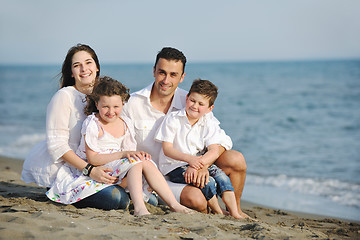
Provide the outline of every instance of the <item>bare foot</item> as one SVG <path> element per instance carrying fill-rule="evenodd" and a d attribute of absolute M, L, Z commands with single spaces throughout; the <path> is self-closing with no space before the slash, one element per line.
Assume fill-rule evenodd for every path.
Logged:
<path fill-rule="evenodd" d="M 235 212 L 232 214 L 230 213 L 231 216 L 237 219 L 246 219 L 236 211 L 237 212 Z"/>
<path fill-rule="evenodd" d="M 222 214 L 226 216 L 230 215 L 229 211 L 226 210 L 221 208 L 222 212 Z"/>
<path fill-rule="evenodd" d="M 188 214 L 192 214 L 196 212 L 195 211 L 184 206 L 180 204 L 177 205 L 173 207 L 170 207 L 171 211 L 176 212 Z"/>
<path fill-rule="evenodd" d="M 242 217 L 243 218 L 247 218 L 245 219 L 250 218 L 248 215 L 240 210 L 239 213 Z"/>
<path fill-rule="evenodd" d="M 241 218 L 248 219 L 254 221 L 259 221 L 257 220 L 253 218 L 252 218 L 245 213 L 241 211 L 239 214 L 243 217 Z"/>
<path fill-rule="evenodd" d="M 150 213 L 145 207 L 144 209 L 140 209 L 135 211 L 134 209 L 134 216 L 141 216 L 150 215 Z"/>

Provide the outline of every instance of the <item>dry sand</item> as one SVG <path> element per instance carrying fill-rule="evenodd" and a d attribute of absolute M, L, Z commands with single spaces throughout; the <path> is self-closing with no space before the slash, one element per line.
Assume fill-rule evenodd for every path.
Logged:
<path fill-rule="evenodd" d="M 290 212 L 258 206 L 247 202 L 242 203 L 243 210 L 256 220 L 237 220 L 229 216 L 196 213 L 190 215 L 170 212 L 166 206 L 156 207 L 148 205 L 151 215 L 143 217 L 134 217 L 131 210 L 119 210 L 105 211 L 91 208 L 81 209 L 52 202 L 44 195 L 45 189 L 33 184 L 26 184 L 20 180 L 20 174 L 22 167 L 22 161 L 8 158 L 0 157 L 0 198 L 1 204 L 0 227 L 0 239 L 118 239 L 260 239 L 360 239 L 360 223 L 307 214 L 303 214 Z"/>

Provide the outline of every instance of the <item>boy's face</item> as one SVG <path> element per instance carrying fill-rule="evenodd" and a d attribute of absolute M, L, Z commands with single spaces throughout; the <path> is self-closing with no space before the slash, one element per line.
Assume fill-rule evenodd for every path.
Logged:
<path fill-rule="evenodd" d="M 215 105 L 209 106 L 209 98 L 208 98 L 204 95 L 198 93 L 192 92 L 186 99 L 186 104 L 185 108 L 187 115 L 188 118 L 190 122 L 195 121 L 196 121 L 206 114 L 210 112 L 211 112 Z"/>

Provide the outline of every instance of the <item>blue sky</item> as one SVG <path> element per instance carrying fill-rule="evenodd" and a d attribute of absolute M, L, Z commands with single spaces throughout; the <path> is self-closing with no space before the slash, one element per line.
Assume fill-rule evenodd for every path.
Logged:
<path fill-rule="evenodd" d="M 102 63 L 152 63 L 157 52 L 164 46 L 176 47 L 184 52 L 190 62 L 209 61 L 256 61 L 279 60 L 336 59 L 360 58 L 360 0 L 354 0 L 240 0 L 227 0 L 223 1 L 205 0 L 161 1 L 81 0 L 67 0 L 57 1 L 39 0 L 35 1 L 21 0 L 0 0 L 0 64 L 58 64 L 62 62 L 68 49 L 77 43 L 86 43 L 94 48 Z"/>

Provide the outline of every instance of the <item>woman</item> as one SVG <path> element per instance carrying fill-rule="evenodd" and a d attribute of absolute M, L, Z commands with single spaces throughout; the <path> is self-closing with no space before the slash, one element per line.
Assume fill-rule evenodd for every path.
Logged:
<path fill-rule="evenodd" d="M 80 170 L 84 174 L 101 183 L 109 184 L 108 187 L 74 204 L 79 207 L 90 207 L 108 210 L 113 209 L 125 209 L 129 204 L 129 197 L 122 187 L 113 184 L 117 183 L 117 178 L 111 176 L 106 172 L 111 172 L 112 169 L 100 166 L 88 170 L 87 163 L 75 154 L 75 152 L 80 143 L 82 123 L 86 117 L 84 113 L 84 108 L 86 104 L 86 95 L 91 93 L 94 85 L 98 79 L 100 74 L 100 65 L 95 51 L 89 46 L 82 44 L 78 44 L 69 50 L 63 63 L 60 81 L 60 88 L 51 100 L 47 108 L 46 129 L 46 140 L 38 144 L 31 150 L 24 163 L 22 174 L 22 180 L 27 183 L 34 182 L 41 186 L 50 188 L 55 179 L 58 169 L 65 163 L 69 164 Z"/>

